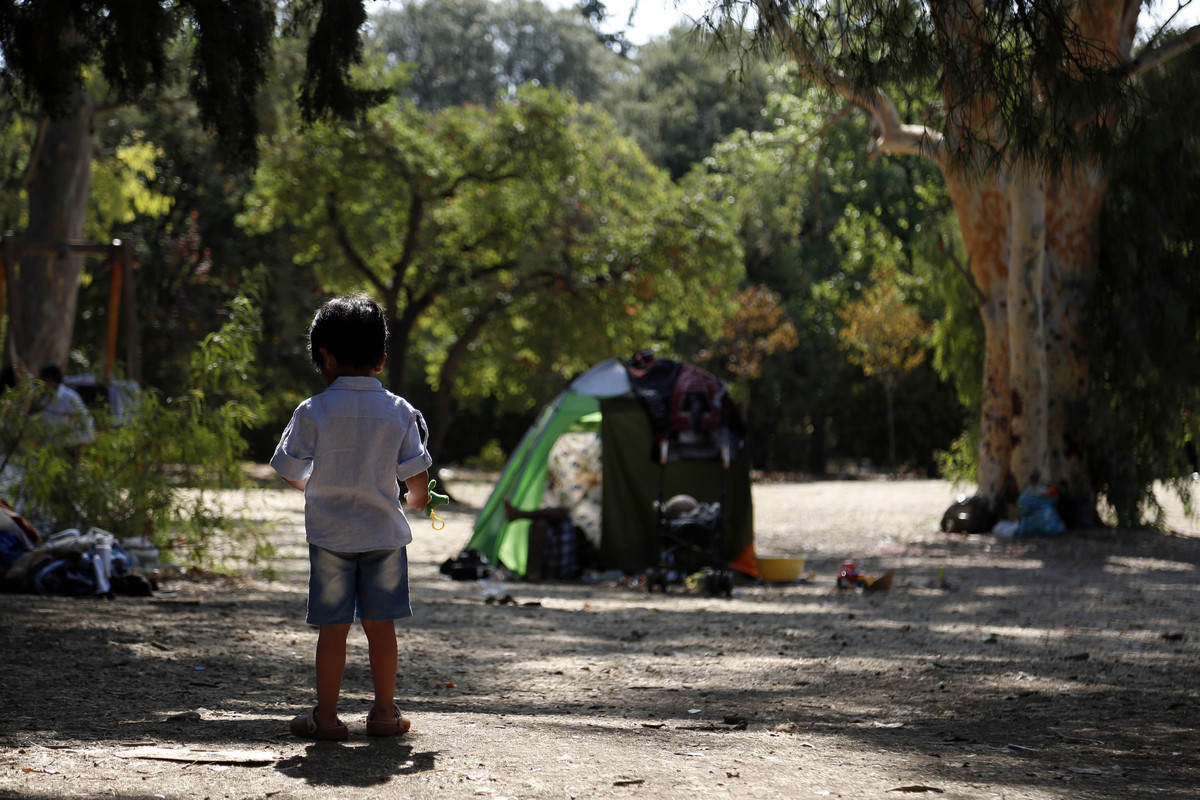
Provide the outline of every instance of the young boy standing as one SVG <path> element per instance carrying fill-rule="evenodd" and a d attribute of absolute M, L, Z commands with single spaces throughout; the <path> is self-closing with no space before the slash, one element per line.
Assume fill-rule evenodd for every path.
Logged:
<path fill-rule="evenodd" d="M 348 738 L 348 729 L 336 715 L 346 656 L 347 637 L 356 614 L 367 637 L 375 700 L 367 716 L 368 735 L 404 734 L 411 725 L 394 701 L 398 656 L 395 620 L 410 616 L 406 547 L 413 535 L 401 507 L 399 481 L 405 484 L 409 506 L 420 512 L 428 502 L 428 469 L 433 461 L 426 450 L 427 430 L 422 415 L 404 399 L 385 390 L 377 377 L 385 364 L 388 333 L 382 308 L 368 296 L 361 294 L 331 299 L 316 312 L 309 333 L 309 352 L 325 383 L 325 391 L 301 403 L 284 432 L 270 463 L 290 485 L 304 491 L 306 536 L 310 554 L 310 579 L 307 622 L 320 627 L 315 662 L 317 705 L 311 712 L 293 719 L 290 732 L 307 739 L 340 740 Z"/>

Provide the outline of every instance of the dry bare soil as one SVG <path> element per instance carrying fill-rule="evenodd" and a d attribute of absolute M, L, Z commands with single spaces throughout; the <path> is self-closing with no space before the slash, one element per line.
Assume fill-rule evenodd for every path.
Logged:
<path fill-rule="evenodd" d="M 1090 531 L 1037 541 L 943 534 L 936 526 L 955 489 L 939 481 L 762 483 L 754 487 L 759 552 L 804 552 L 809 558 L 806 579 L 786 586 L 745 583 L 728 600 L 674 590 L 666 595 L 607 585 L 509 583 L 515 605 L 486 604 L 479 585 L 441 577 L 436 567 L 463 547 L 489 484 L 461 475 L 441 533 L 422 521 L 410 554 L 416 616 L 401 625 L 400 700 L 415 727 L 404 739 L 368 739 L 363 731 L 371 684 L 362 632 L 353 633 L 341 712 L 353 734 L 346 743 L 308 743 L 287 734 L 287 721 L 312 705 L 311 664 L 316 636 L 303 622 L 305 599 L 301 497 L 291 490 L 259 489 L 241 495 L 251 519 L 272 524 L 281 548 L 277 579 L 182 576 L 164 580 L 156 597 L 81 600 L 0 595 L 3 672 L 0 693 L 0 797 L 241 798 L 806 798 L 1196 798 L 1200 792 L 1200 575 L 1200 531 L 1176 513 L 1170 533 Z M 872 594 L 837 590 L 834 579 L 844 558 L 855 558 L 868 575 L 897 570 L 891 591 Z"/>

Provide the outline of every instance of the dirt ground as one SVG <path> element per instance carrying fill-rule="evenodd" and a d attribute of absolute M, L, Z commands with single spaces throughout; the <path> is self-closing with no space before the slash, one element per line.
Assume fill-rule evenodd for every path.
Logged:
<path fill-rule="evenodd" d="M 0 685 L 0 798 L 494 798 L 972 798 L 1159 798 L 1195 800 L 1200 789 L 1200 529 L 1174 512 L 1172 533 L 1088 531 L 1037 541 L 943 534 L 936 526 L 955 489 L 938 481 L 854 481 L 757 484 L 754 491 L 758 551 L 808 555 L 805 579 L 786 585 L 744 583 L 728 600 L 674 590 L 663 594 L 605 585 L 509 583 L 516 605 L 485 604 L 480 585 L 443 578 L 436 567 L 463 547 L 489 487 L 487 481 L 459 474 L 443 532 L 421 521 L 410 553 L 415 617 L 401 626 L 400 701 L 415 729 L 403 739 L 367 739 L 363 722 L 371 697 L 364 636 L 353 632 L 341 711 L 352 732 L 346 743 L 308 743 L 287 734 L 287 720 L 310 707 L 315 632 L 303 623 L 305 600 L 301 496 L 292 490 L 256 489 L 243 495 L 250 518 L 271 523 L 280 545 L 277 579 L 196 577 L 166 578 L 155 597 L 81 600 L 0 595 L 3 679 Z M 871 594 L 836 589 L 837 567 L 847 557 L 872 576 L 896 569 L 891 591 Z"/>

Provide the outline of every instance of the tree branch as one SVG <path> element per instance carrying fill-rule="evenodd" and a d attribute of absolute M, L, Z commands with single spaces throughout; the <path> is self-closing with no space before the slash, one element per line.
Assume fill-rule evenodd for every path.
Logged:
<path fill-rule="evenodd" d="M 1119 72 L 1121 76 L 1127 78 L 1135 78 L 1159 66 L 1173 58 L 1200 44 L 1200 24 L 1191 28 L 1181 35 L 1161 45 L 1146 48 L 1135 58 L 1124 65 Z"/>
<path fill-rule="evenodd" d="M 874 157 L 880 154 L 925 156 L 940 164 L 943 157 L 943 134 L 926 126 L 903 123 L 891 98 L 879 88 L 873 87 L 861 90 L 855 87 L 851 78 L 823 62 L 808 49 L 788 19 L 786 7 L 771 0 L 754 0 L 761 20 L 774 35 L 784 52 L 796 62 L 805 78 L 819 86 L 844 98 L 868 114 L 872 120 L 871 130 L 872 136 L 868 149 L 868 156 Z"/>
<path fill-rule="evenodd" d="M 345 256 L 352 266 L 372 284 L 381 295 L 387 295 L 388 288 L 383 282 L 370 268 L 351 240 L 339 213 L 334 191 L 328 191 L 326 198 L 326 203 L 329 219 L 337 240 Z"/>

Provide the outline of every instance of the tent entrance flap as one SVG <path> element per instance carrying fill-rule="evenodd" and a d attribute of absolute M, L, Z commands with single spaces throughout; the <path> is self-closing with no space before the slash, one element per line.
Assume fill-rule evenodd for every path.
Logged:
<path fill-rule="evenodd" d="M 585 425 L 600 411 L 600 403 L 597 397 L 568 390 L 545 409 L 511 455 L 491 495 L 476 519 L 473 535 L 466 548 L 480 551 L 492 564 L 501 564 L 519 574 L 525 575 L 528 562 L 528 520 L 507 521 L 503 500 L 508 499 L 515 508 L 540 509 L 546 481 L 549 452 L 555 442 L 565 432 L 575 427 L 583 420 Z"/>

